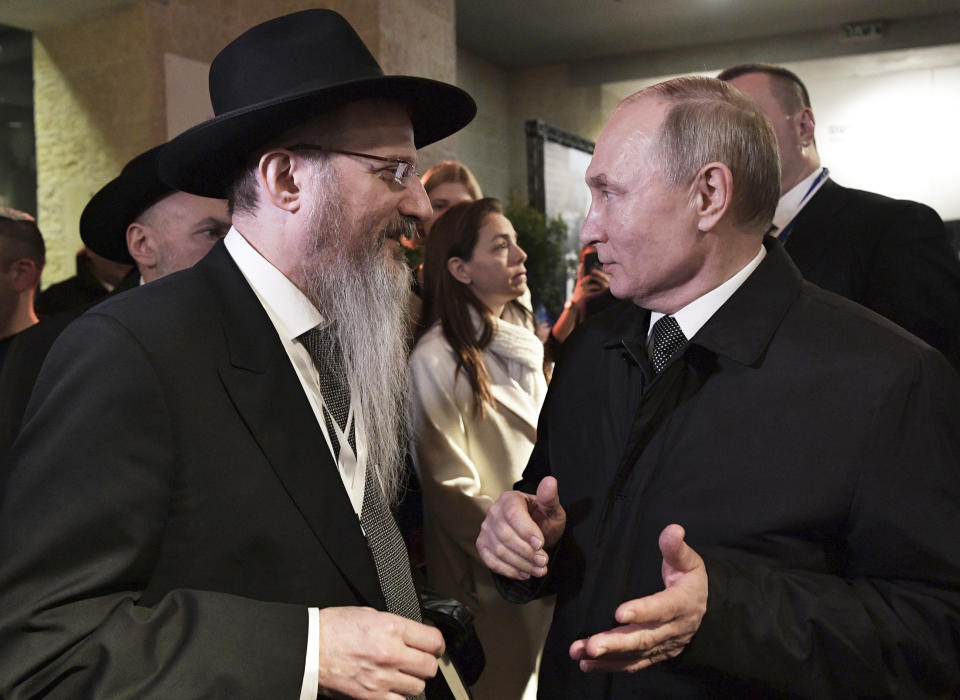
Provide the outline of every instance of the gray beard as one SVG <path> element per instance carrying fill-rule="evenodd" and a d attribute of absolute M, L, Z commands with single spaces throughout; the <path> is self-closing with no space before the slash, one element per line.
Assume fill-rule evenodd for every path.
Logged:
<path fill-rule="evenodd" d="M 304 292 L 328 321 L 335 321 L 354 404 L 359 400 L 365 426 L 367 449 L 367 467 L 376 469 L 388 503 L 397 504 L 405 484 L 405 456 L 410 434 L 408 407 L 409 384 L 407 363 L 408 329 L 407 319 L 410 290 L 409 270 L 384 242 L 387 230 L 374 231 L 375 224 L 368 216 L 353 222 L 347 221 L 338 181 L 333 168 L 320 160 L 311 221 L 313 237 L 306 245 L 302 256 Z"/>

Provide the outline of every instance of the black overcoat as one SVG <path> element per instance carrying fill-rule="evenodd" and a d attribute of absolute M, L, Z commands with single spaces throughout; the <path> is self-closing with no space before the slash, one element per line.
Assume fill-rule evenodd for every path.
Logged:
<path fill-rule="evenodd" d="M 569 339 L 541 414 L 537 445 L 518 488 L 532 493 L 543 476 L 555 475 L 568 521 L 545 580 L 535 585 L 499 580 L 504 594 L 516 601 L 552 591 L 559 595 L 540 673 L 540 698 L 931 697 L 960 691 L 960 388 L 960 382 L 941 354 L 874 313 L 805 282 L 779 243 L 767 240 L 768 254 L 757 269 L 692 339 L 682 356 L 652 379 L 644 346 L 650 313 L 626 302 L 588 321 Z M 634 674 L 588 675 L 567 654 L 572 641 L 615 626 L 614 612 L 619 603 L 663 590 L 658 535 L 671 522 L 685 526 L 688 543 L 704 558 L 709 579 L 708 611 L 693 641 L 679 657 Z"/>
<path fill-rule="evenodd" d="M 294 370 L 265 311 L 221 242 L 195 267 L 108 300 L 67 327 L 51 351 L 37 383 L 20 436 L 14 446 L 0 517 L 0 696 L 7 698 L 297 698 L 303 678 L 309 606 L 366 605 L 385 610 L 373 560 L 321 431 Z"/>

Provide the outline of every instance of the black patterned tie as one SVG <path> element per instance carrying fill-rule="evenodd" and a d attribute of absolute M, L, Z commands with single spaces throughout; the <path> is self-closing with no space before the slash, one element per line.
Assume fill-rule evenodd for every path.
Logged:
<path fill-rule="evenodd" d="M 345 431 L 349 412 L 350 390 L 347 380 L 342 351 L 333 324 L 323 329 L 312 329 L 302 334 L 298 338 L 308 350 L 318 371 L 320 387 L 325 408 L 323 412 L 330 438 L 333 446 L 334 454 L 339 454 L 340 447 L 336 432 L 333 428 L 331 418 L 341 429 Z M 350 427 L 348 442 L 356 455 L 355 422 Z"/>
<path fill-rule="evenodd" d="M 672 316 L 663 316 L 654 324 L 652 335 L 651 365 L 655 373 L 659 373 L 678 350 L 687 343 L 687 339 L 684 335 L 677 321 Z"/>
<path fill-rule="evenodd" d="M 421 622 L 418 598 L 412 580 L 408 555 L 404 542 L 377 479 L 375 465 L 367 464 L 360 520 L 369 544 L 388 611 Z M 345 371 L 342 351 L 332 326 L 321 330 L 311 329 L 297 338 L 307 347 L 318 370 L 321 393 L 327 409 L 325 416 L 335 453 L 339 453 L 339 444 L 329 422 L 331 415 L 343 430 L 349 413 L 350 393 Z M 348 440 L 355 453 L 355 431 L 352 424 Z"/>

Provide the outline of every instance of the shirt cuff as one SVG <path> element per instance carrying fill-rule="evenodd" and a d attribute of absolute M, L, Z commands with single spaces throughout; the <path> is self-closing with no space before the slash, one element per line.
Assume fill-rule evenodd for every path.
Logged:
<path fill-rule="evenodd" d="M 311 606 L 308 610 L 308 636 L 303 681 L 300 693 L 300 700 L 316 700 L 318 695 L 319 669 L 319 609 Z"/>

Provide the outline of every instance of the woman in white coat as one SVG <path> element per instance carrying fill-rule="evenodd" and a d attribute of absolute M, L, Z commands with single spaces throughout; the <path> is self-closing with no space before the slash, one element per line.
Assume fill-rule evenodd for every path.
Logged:
<path fill-rule="evenodd" d="M 474 612 L 476 628 L 486 655 L 486 668 L 472 691 L 477 700 L 534 699 L 539 657 L 552 615 L 552 598 L 518 606 L 505 602 L 496 591 L 492 576 L 474 547 L 485 513 L 498 496 L 519 479 L 535 443 L 538 414 L 546 392 L 543 370 L 543 346 L 532 330 L 530 311 L 515 301 L 526 292 L 525 253 L 517 246 L 516 233 L 496 200 L 490 198 L 455 205 L 434 223 L 424 256 L 424 300 L 419 337 L 410 359 L 413 386 L 414 460 L 424 497 L 424 540 L 428 580 L 432 588 L 462 601 Z M 503 319 L 526 319 L 526 325 L 516 325 Z"/>

